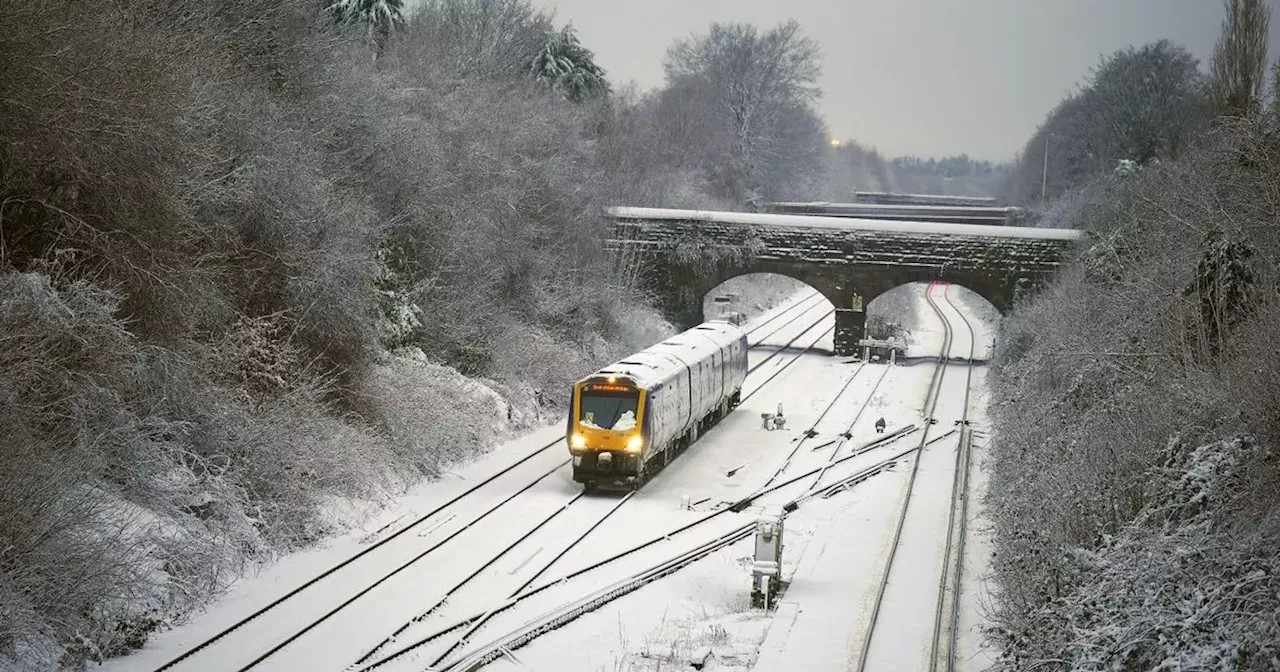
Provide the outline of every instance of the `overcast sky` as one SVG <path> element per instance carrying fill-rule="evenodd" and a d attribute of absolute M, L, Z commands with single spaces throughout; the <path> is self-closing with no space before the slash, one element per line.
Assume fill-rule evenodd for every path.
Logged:
<path fill-rule="evenodd" d="M 834 136 L 871 145 L 890 155 L 946 156 L 963 153 L 993 160 L 1011 159 L 1051 108 L 1087 76 L 1102 54 L 1165 37 L 1190 49 L 1205 68 L 1223 16 L 1221 0 L 534 0 L 556 10 L 559 22 L 571 22 L 615 83 L 634 81 L 645 89 L 661 86 L 663 53 L 674 40 L 704 30 L 713 22 L 746 21 L 765 28 L 794 17 L 821 45 L 825 55 L 820 110 Z M 1274 9 L 1270 55 L 1280 54 L 1280 0 L 1268 0 Z"/>

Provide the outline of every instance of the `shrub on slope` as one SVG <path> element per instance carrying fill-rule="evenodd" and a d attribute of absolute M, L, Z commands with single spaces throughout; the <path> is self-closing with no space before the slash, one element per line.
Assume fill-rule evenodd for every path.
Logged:
<path fill-rule="evenodd" d="M 1275 495 L 1280 478 L 1280 358 L 1273 338 L 1280 325 L 1280 236 L 1275 224 L 1280 213 L 1280 152 L 1267 123 L 1224 123 L 1189 157 L 1098 183 L 1068 201 L 1059 221 L 1092 232 L 1079 257 L 1056 282 L 1011 315 L 999 349 L 994 403 L 993 478 L 989 496 L 996 523 L 997 639 L 1004 650 L 1003 669 L 1207 669 L 1275 669 L 1275 620 L 1280 598 L 1274 589 L 1280 533 L 1280 504 Z M 1194 482 L 1202 495 L 1187 494 Z"/>
<path fill-rule="evenodd" d="M 593 130 L 617 112 L 602 102 L 577 107 L 516 69 L 468 79 L 458 69 L 480 45 L 454 40 L 459 58 L 434 63 L 414 55 L 434 32 L 410 26 L 375 60 L 359 27 L 338 27 L 310 0 L 163 3 L 133 0 L 93 6 L 38 0 L 0 11 L 0 399 L 0 662 L 47 669 L 115 655 L 142 644 L 151 629 L 178 620 L 253 563 L 312 542 L 334 529 L 323 511 L 327 499 L 383 497 L 491 442 L 500 431 L 540 420 L 535 396 L 554 402 L 559 386 L 604 357 L 640 346 L 662 326 L 600 250 L 601 205 L 634 187 L 604 177 Z M 449 367 L 494 378 L 505 400 L 465 382 Z M 435 366 L 388 354 L 386 347 L 427 351 Z M 536 29 L 543 21 L 525 4 L 514 2 L 515 20 Z M 651 169 L 636 164 L 627 179 L 648 194 Z M 477 12 L 493 2 L 450 5 Z"/>

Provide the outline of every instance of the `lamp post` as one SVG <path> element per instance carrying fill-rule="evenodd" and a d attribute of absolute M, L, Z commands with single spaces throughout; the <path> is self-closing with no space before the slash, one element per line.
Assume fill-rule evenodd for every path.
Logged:
<path fill-rule="evenodd" d="M 1051 132 L 1046 134 L 1045 139 L 1045 147 L 1043 163 L 1042 178 L 1041 210 L 1044 210 L 1046 198 L 1047 176 L 1047 170 L 1049 151 L 1049 139 L 1056 134 Z"/>

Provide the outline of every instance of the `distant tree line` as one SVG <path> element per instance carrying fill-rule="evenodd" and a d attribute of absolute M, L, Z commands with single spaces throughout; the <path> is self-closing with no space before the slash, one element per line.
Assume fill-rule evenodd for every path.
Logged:
<path fill-rule="evenodd" d="M 825 178 L 821 191 L 822 199 L 832 201 L 851 201 L 854 191 L 882 191 L 964 196 L 998 196 L 1008 176 L 1008 166 L 971 158 L 966 154 L 938 159 L 912 156 L 886 157 L 876 150 L 865 147 L 856 142 L 849 141 L 827 149 Z"/>

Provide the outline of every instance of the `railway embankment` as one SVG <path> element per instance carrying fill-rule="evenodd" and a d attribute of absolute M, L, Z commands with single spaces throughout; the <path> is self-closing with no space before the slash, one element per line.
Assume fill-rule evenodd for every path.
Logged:
<path fill-rule="evenodd" d="M 1105 663 L 1131 669 L 1280 669 L 1280 475 L 1280 294 L 1280 230 L 1276 226 L 1280 160 L 1272 121 L 1222 123 L 1181 159 L 1097 183 L 1060 202 L 1050 215 L 1064 225 L 1091 231 L 1091 240 L 1058 280 L 1005 318 L 993 375 L 992 476 L 988 503 L 994 523 L 998 626 L 989 633 L 1004 651 L 999 669 L 1092 669 Z"/>

